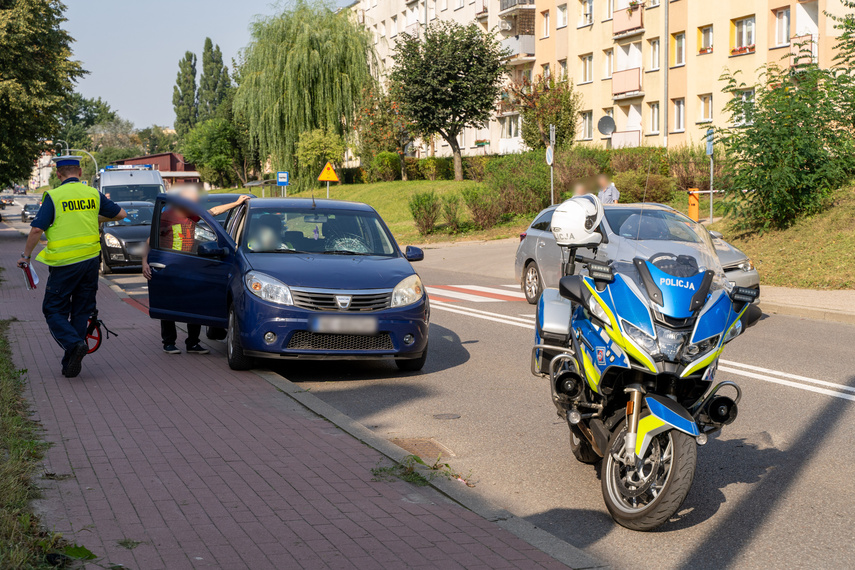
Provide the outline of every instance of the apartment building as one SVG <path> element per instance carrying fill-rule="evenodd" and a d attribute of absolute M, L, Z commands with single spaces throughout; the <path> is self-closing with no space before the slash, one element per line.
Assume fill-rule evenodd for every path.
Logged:
<path fill-rule="evenodd" d="M 534 31 L 535 13 L 535 0 L 360 0 L 351 7 L 358 22 L 366 27 L 373 35 L 378 56 L 379 76 L 384 77 L 393 64 L 392 55 L 400 34 L 421 35 L 426 21 L 430 23 L 440 20 L 455 21 L 462 24 L 478 23 L 485 30 L 496 30 L 503 46 L 509 48 L 512 54 L 510 65 L 515 78 L 531 74 L 535 59 L 536 36 Z M 502 154 L 518 152 L 524 148 L 520 135 L 520 117 L 514 113 L 499 113 L 486 127 L 478 129 L 465 129 L 460 142 L 463 155 L 490 154 Z M 415 149 L 418 155 L 425 156 L 433 152 L 439 156 L 451 156 L 451 149 L 440 137 L 432 144 L 422 140 Z"/>
<path fill-rule="evenodd" d="M 787 1 L 774 0 L 535 0 L 535 74 L 561 73 L 573 80 L 583 97 L 584 109 L 580 116 L 579 140 L 615 147 L 650 145 L 674 146 L 702 139 L 709 125 L 726 123 L 723 111 L 726 102 L 721 75 L 726 70 L 741 70 L 746 83 L 752 83 L 758 68 L 765 63 L 794 64 L 799 45 L 808 45 L 821 66 L 830 66 L 837 32 L 826 13 L 844 14 L 840 0 Z M 602 116 L 613 116 L 617 130 L 608 138 L 598 133 L 596 125 Z M 748 90 L 742 95 L 749 99 L 753 94 Z"/>

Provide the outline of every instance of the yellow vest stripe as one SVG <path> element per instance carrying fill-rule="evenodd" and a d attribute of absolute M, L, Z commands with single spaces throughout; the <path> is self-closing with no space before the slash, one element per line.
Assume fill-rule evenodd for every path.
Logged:
<path fill-rule="evenodd" d="M 172 224 L 172 230 L 173 242 L 172 249 L 176 251 L 183 251 L 183 237 L 181 233 L 182 228 L 181 224 Z"/>

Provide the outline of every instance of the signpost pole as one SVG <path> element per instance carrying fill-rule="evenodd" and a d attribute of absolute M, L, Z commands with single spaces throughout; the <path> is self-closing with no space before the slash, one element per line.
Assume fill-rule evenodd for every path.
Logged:
<path fill-rule="evenodd" d="M 709 224 L 713 223 L 713 188 L 714 166 L 713 150 L 714 136 L 714 131 L 711 127 L 707 132 L 707 146 L 706 151 L 710 159 L 710 188 L 709 197 L 710 203 Z"/>
<path fill-rule="evenodd" d="M 328 181 L 326 182 L 327 192 L 327 199 L 329 199 L 330 195 L 329 190 L 330 186 L 330 182 Z"/>
<path fill-rule="evenodd" d="M 551 205 L 555 205 L 554 180 L 554 159 L 555 137 L 555 125 L 550 124 L 550 146 L 553 152 L 552 159 L 550 162 L 550 177 L 551 199 Z"/>

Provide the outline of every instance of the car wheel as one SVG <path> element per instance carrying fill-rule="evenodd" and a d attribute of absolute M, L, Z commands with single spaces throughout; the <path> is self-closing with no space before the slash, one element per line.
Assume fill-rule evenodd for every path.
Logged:
<path fill-rule="evenodd" d="M 226 339 L 228 333 L 227 329 L 216 327 L 212 327 L 208 326 L 210 327 L 206 327 L 206 337 L 211 340 L 215 340 L 220 341 Z"/>
<path fill-rule="evenodd" d="M 418 372 L 424 367 L 427 357 L 427 346 L 421 357 L 414 359 L 397 359 L 395 362 L 399 370 L 409 372 Z"/>
<path fill-rule="evenodd" d="M 102 275 L 108 275 L 113 273 L 112 268 L 107 264 L 105 259 L 103 255 L 101 256 L 100 269 Z"/>
<path fill-rule="evenodd" d="M 228 326 L 226 338 L 228 366 L 233 370 L 248 370 L 252 368 L 253 364 L 253 359 L 244 354 L 240 341 L 240 334 L 238 322 L 234 309 L 230 307 Z"/>
<path fill-rule="evenodd" d="M 534 261 L 530 261 L 526 266 L 523 272 L 521 287 L 529 304 L 536 304 L 542 292 L 542 282 L 537 265 Z"/>

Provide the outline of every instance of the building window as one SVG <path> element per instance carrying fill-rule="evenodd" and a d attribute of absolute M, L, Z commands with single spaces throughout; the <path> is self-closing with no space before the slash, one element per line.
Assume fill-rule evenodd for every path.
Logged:
<path fill-rule="evenodd" d="M 376 24 L 373 27 L 374 43 L 377 44 L 379 40 L 378 27 Z"/>
<path fill-rule="evenodd" d="M 713 27 L 712 25 L 699 28 L 699 54 L 713 53 Z"/>
<path fill-rule="evenodd" d="M 649 104 L 649 116 L 650 120 L 649 129 L 651 133 L 659 133 L 659 117 L 660 111 L 658 102 L 654 102 Z"/>
<path fill-rule="evenodd" d="M 513 115 L 500 118 L 501 136 L 504 139 L 516 138 L 519 137 L 519 115 Z"/>
<path fill-rule="evenodd" d="M 775 34 L 776 41 L 775 45 L 780 46 L 789 45 L 790 39 L 790 8 L 784 8 L 775 11 L 776 27 L 776 36 Z"/>
<path fill-rule="evenodd" d="M 443 10 L 443 11 L 448 9 L 448 0 L 441 0 L 441 10 Z"/>
<path fill-rule="evenodd" d="M 606 6 L 606 20 L 610 20 L 613 19 L 614 7 L 614 0 L 606 0 L 605 4 Z"/>
<path fill-rule="evenodd" d="M 593 0 L 581 0 L 581 4 L 580 21 L 579 25 L 580 27 L 589 25 L 593 24 Z"/>
<path fill-rule="evenodd" d="M 581 140 L 591 140 L 593 137 L 593 111 L 586 111 L 581 113 L 582 128 L 581 131 Z"/>
<path fill-rule="evenodd" d="M 548 63 L 542 65 L 542 76 L 545 80 L 546 79 L 550 77 L 550 67 Z"/>
<path fill-rule="evenodd" d="M 397 36 L 398 32 L 397 21 L 397 16 L 392 16 L 390 22 L 390 27 L 391 37 L 393 37 Z"/>
<path fill-rule="evenodd" d="M 751 117 L 751 113 L 753 106 L 753 102 L 755 93 L 753 89 L 742 91 L 739 96 L 742 102 L 742 109 L 741 113 L 736 114 L 734 118 L 737 125 L 753 124 L 753 120 Z"/>
<path fill-rule="evenodd" d="M 563 79 L 567 79 L 567 72 L 568 74 L 567 65 L 567 61 L 568 60 L 564 59 L 557 62 L 559 63 L 560 73 L 561 74 L 560 78 Z"/>
<path fill-rule="evenodd" d="M 673 66 L 675 67 L 685 65 L 685 33 L 680 33 L 672 35 L 673 47 Z"/>
<path fill-rule="evenodd" d="M 673 99 L 674 111 L 674 132 L 683 132 L 685 129 L 685 101 L 683 98 Z"/>
<path fill-rule="evenodd" d="M 436 19 L 436 11 L 437 5 L 436 0 L 429 2 L 429 19 L 432 20 Z"/>
<path fill-rule="evenodd" d="M 648 0 L 647 7 L 652 7 L 659 6 L 660 4 L 660 0 Z"/>
<path fill-rule="evenodd" d="M 548 38 L 550 34 L 550 16 L 549 11 L 542 12 L 543 23 L 543 27 L 542 38 Z"/>
<path fill-rule="evenodd" d="M 705 94 L 699 96 L 700 102 L 700 107 L 701 113 L 700 122 L 709 122 L 713 120 L 713 98 L 712 94 Z"/>
<path fill-rule="evenodd" d="M 568 23 L 567 10 L 567 4 L 562 4 L 557 7 L 557 20 L 556 27 L 561 28 L 566 27 Z"/>
<path fill-rule="evenodd" d="M 755 17 L 751 17 L 733 21 L 734 33 L 734 51 L 743 52 L 749 52 L 754 50 L 755 38 Z"/>
<path fill-rule="evenodd" d="M 610 108 L 604 108 L 603 111 L 604 115 L 610 117 L 610 118 L 614 118 L 614 111 L 613 107 L 608 107 Z"/>
<path fill-rule="evenodd" d="M 658 38 L 649 41 L 650 49 L 650 70 L 658 70 L 660 67 L 660 43 Z"/>
<path fill-rule="evenodd" d="M 385 20 L 380 22 L 380 35 L 383 37 L 387 36 L 386 35 L 386 29 Z"/>
<path fill-rule="evenodd" d="M 604 51 L 604 60 L 605 66 L 604 73 L 604 77 L 608 78 L 612 77 L 614 68 L 614 53 L 613 49 L 609 49 Z"/>
<path fill-rule="evenodd" d="M 582 78 L 580 83 L 588 83 L 593 81 L 593 54 L 588 54 L 580 57 L 582 65 Z"/>

